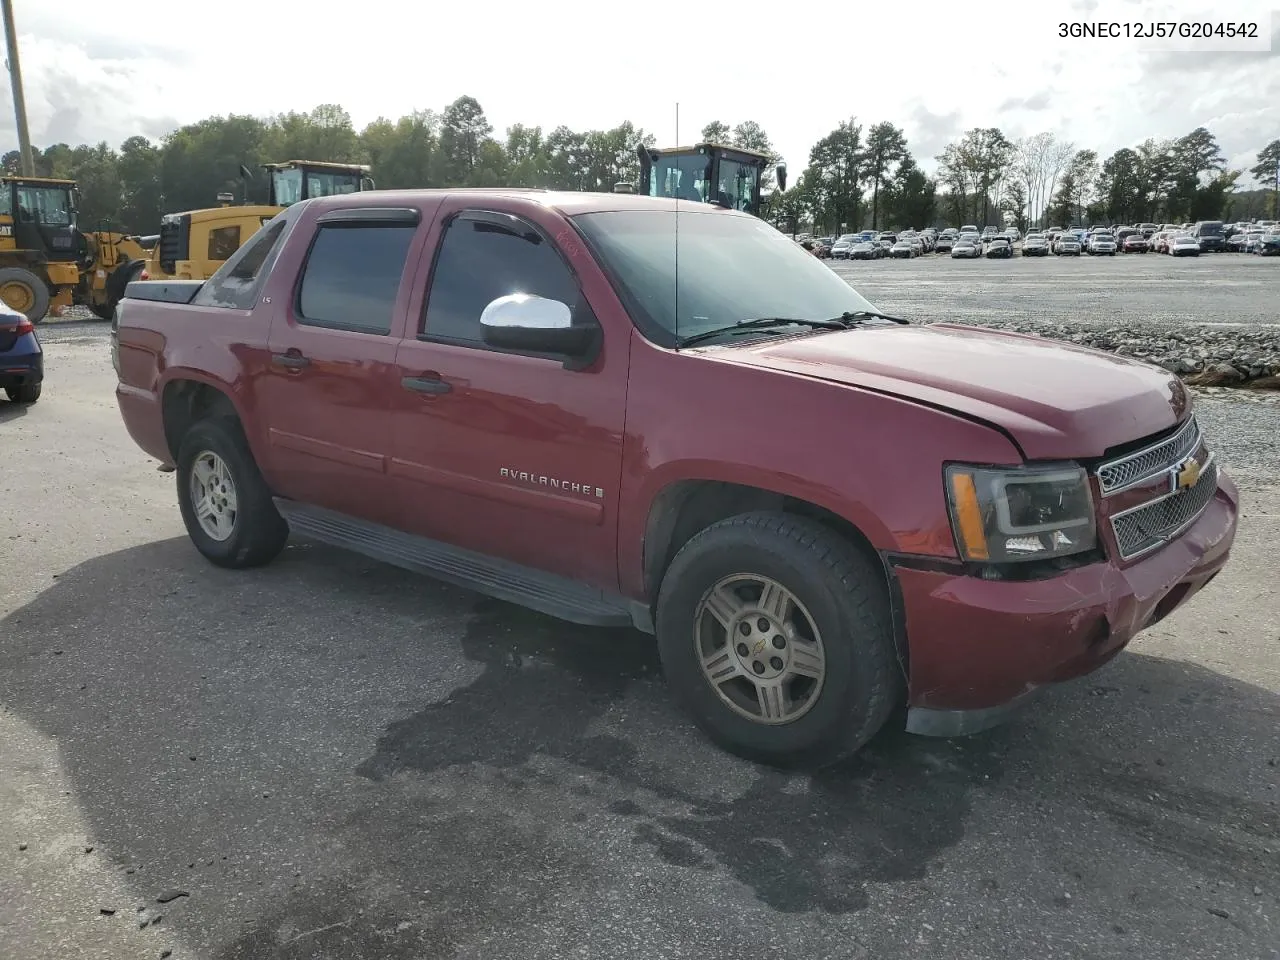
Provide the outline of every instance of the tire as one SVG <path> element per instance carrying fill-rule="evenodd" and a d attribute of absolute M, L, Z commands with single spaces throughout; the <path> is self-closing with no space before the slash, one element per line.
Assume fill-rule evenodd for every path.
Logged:
<path fill-rule="evenodd" d="M 19 404 L 35 404 L 39 399 L 42 392 L 42 383 L 27 384 L 17 387 L 10 387 L 5 389 L 6 396 L 11 402 Z"/>
<path fill-rule="evenodd" d="M 675 698 L 715 744 L 748 760 L 786 768 L 816 768 L 830 765 L 856 752 L 880 730 L 901 698 L 902 682 L 893 639 L 887 593 L 881 572 L 849 543 L 812 520 L 778 513 L 756 512 L 729 518 L 700 531 L 678 552 L 663 579 L 657 603 L 657 640 L 664 673 Z M 793 598 L 787 637 L 780 637 L 775 624 L 762 634 L 756 628 L 771 621 L 751 613 L 725 628 L 703 604 L 713 589 L 738 576 L 766 578 Z M 773 665 L 816 646 L 803 640 L 817 634 L 821 678 L 782 675 L 789 697 L 798 700 L 794 719 L 763 723 L 756 684 L 744 662 L 765 670 L 764 651 Z M 733 664 L 740 672 L 715 687 L 699 662 L 704 654 L 723 655 L 722 665 Z M 729 632 L 739 638 L 742 624 L 751 630 L 752 647 L 716 643 Z M 750 611 L 752 591 L 747 586 L 745 608 Z M 726 701 L 737 698 L 737 709 Z M 736 649 L 748 649 L 746 659 Z"/>
<path fill-rule="evenodd" d="M 50 306 L 50 291 L 42 278 L 32 271 L 21 267 L 0 267 L 0 289 L 11 284 L 27 288 L 21 304 L 9 304 L 23 312 L 32 324 L 39 324 L 46 316 Z"/>
<path fill-rule="evenodd" d="M 189 535 L 197 549 L 211 562 L 222 567 L 238 569 L 263 565 L 275 558 L 284 547 L 289 535 L 288 525 L 276 509 L 270 492 L 256 465 L 239 422 L 230 416 L 198 421 L 182 438 L 177 457 L 176 481 L 180 510 Z M 198 461 L 205 461 L 211 455 L 222 464 L 230 481 L 230 516 L 221 511 L 230 532 L 220 539 L 205 529 L 197 515 L 192 479 Z"/>

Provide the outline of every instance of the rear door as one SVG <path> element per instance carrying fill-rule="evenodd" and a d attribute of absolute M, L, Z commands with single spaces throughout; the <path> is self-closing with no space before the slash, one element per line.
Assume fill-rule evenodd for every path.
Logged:
<path fill-rule="evenodd" d="M 419 205 L 344 207 L 317 214 L 308 212 L 298 229 L 312 233 L 308 244 L 294 245 L 273 275 L 281 281 L 268 290 L 272 315 L 269 343 L 271 366 L 258 392 L 274 484 L 287 497 L 392 526 L 397 519 L 388 490 L 387 466 L 392 446 L 388 417 L 391 391 L 400 387 L 395 368 L 396 347 L 402 335 L 409 288 L 406 263 L 416 263 L 424 210 Z"/>

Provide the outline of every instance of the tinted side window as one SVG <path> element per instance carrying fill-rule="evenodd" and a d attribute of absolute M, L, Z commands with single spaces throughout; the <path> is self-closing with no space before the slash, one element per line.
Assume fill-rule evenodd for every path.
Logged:
<path fill-rule="evenodd" d="M 228 260 L 240 246 L 240 225 L 231 225 L 214 229 L 210 231 L 208 242 L 208 260 Z"/>
<path fill-rule="evenodd" d="M 446 230 L 433 272 L 425 313 L 424 334 L 431 339 L 481 344 L 480 314 L 493 299 L 515 293 L 526 293 L 566 302 L 572 309 L 578 305 L 579 291 L 575 279 L 551 243 L 529 225 L 513 220 L 510 226 L 479 219 L 468 219 L 465 215 L 454 220 Z"/>
<path fill-rule="evenodd" d="M 345 223 L 321 226 L 311 245 L 300 285 L 296 312 L 300 323 L 381 334 L 390 333 L 393 313 L 410 244 L 416 231 L 415 225 Z"/>
<path fill-rule="evenodd" d="M 286 231 L 287 220 L 281 219 L 255 233 L 246 244 L 238 249 L 208 280 L 192 300 L 193 305 L 212 306 L 247 310 L 255 306 L 257 290 L 269 264 L 280 245 L 281 238 Z"/>

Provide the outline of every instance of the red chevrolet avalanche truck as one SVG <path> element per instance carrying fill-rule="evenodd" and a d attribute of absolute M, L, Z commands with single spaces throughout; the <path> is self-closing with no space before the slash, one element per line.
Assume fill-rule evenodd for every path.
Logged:
<path fill-rule="evenodd" d="M 1238 495 L 1202 435 L 1180 380 L 1154 366 L 1025 335 L 888 318 L 820 262 L 762 221 L 733 211 L 647 197 L 509 190 L 370 192 L 303 201 L 277 216 L 206 282 L 133 282 L 112 326 L 118 402 L 128 431 L 145 452 L 176 469 L 179 509 L 197 550 L 222 567 L 254 567 L 278 555 L 291 531 L 582 624 L 633 627 L 654 634 L 673 695 L 715 741 L 746 757 L 782 765 L 821 765 L 856 751 L 903 705 L 909 731 L 941 736 L 989 728 L 1039 688 L 1092 671 L 1203 587 L 1225 566 L 1235 533 Z"/>

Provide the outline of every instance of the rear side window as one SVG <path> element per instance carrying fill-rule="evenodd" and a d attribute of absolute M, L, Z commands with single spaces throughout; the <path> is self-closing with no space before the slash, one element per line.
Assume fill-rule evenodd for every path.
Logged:
<path fill-rule="evenodd" d="M 256 233 L 219 268 L 200 289 L 192 301 L 193 305 L 249 310 L 255 305 L 258 289 L 279 249 L 289 221 L 282 216 Z"/>
<path fill-rule="evenodd" d="M 580 299 L 576 280 L 552 244 L 535 227 L 517 218 L 501 215 L 461 214 L 448 225 L 434 266 L 425 314 L 424 334 L 428 339 L 482 346 L 481 313 L 492 300 L 514 293 L 525 293 L 561 301 L 575 309 Z"/>
<path fill-rule="evenodd" d="M 296 307 L 297 320 L 304 324 L 383 335 L 390 333 L 395 305 L 411 242 L 417 225 L 339 223 L 332 225 L 322 225 L 315 236 L 304 267 Z"/>

